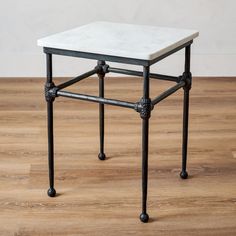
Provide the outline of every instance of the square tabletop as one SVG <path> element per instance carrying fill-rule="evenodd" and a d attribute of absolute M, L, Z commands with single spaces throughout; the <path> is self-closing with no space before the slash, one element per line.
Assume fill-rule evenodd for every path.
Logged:
<path fill-rule="evenodd" d="M 118 23 L 108 22 L 94 22 L 89 24 L 43 38 L 38 40 L 38 45 L 48 48 L 67 50 L 86 53 L 95 53 L 95 54 L 112 56 L 137 59 L 151 61 L 189 42 L 198 36 L 199 32 L 195 30 L 161 27 Z"/>

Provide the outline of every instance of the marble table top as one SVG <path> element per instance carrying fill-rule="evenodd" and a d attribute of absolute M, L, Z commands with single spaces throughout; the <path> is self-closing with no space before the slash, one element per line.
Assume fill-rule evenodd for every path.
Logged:
<path fill-rule="evenodd" d="M 194 39 L 199 35 L 198 31 L 194 30 L 160 27 L 141 25 L 136 25 L 119 23 L 105 22 L 94 22 L 89 24 L 63 32 L 52 35 L 38 40 L 38 45 L 44 47 L 68 50 L 114 56 L 147 60 L 152 60 Z"/>

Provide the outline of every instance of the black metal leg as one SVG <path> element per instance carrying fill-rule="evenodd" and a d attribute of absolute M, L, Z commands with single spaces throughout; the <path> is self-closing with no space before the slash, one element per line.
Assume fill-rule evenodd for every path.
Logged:
<path fill-rule="evenodd" d="M 100 141 L 100 151 L 98 155 L 98 158 L 101 160 L 105 160 L 106 158 L 106 156 L 104 152 L 104 104 L 99 103 L 99 123 Z M 105 74 L 102 70 L 98 73 L 99 81 L 99 97 L 105 98 L 104 97 L 104 80 Z M 98 61 L 98 66 L 103 66 L 105 65 L 105 61 Z"/>
<path fill-rule="evenodd" d="M 56 195 L 56 191 L 54 188 L 54 150 L 53 131 L 53 104 L 54 98 L 51 97 L 48 92 L 53 86 L 54 88 L 54 84 L 52 81 L 52 55 L 50 54 L 46 54 L 47 58 L 47 81 L 45 85 L 45 95 L 47 103 L 47 116 L 48 136 L 48 155 L 49 175 L 49 182 L 50 186 L 48 190 L 48 196 L 53 197 Z"/>
<path fill-rule="evenodd" d="M 140 220 L 143 222 L 148 222 L 149 218 L 148 214 L 147 213 L 147 195 L 148 177 L 148 141 L 149 121 L 148 119 L 144 119 L 142 122 L 142 212 L 140 216 Z"/>
<path fill-rule="evenodd" d="M 151 110 L 152 104 L 151 106 L 151 101 L 149 97 L 149 67 L 144 67 L 144 82 L 143 93 L 143 97 L 140 101 L 141 107 L 140 115 L 142 119 L 142 212 L 140 216 L 140 220 L 145 223 L 149 221 L 149 216 L 147 213 L 147 196 L 148 176 L 148 146 L 149 126 L 149 121 Z"/>
<path fill-rule="evenodd" d="M 54 188 L 54 150 L 53 133 L 53 102 L 47 102 L 47 106 L 48 122 L 48 155 L 49 173 L 49 179 L 50 187 L 48 190 L 48 196 L 53 197 L 56 195 L 56 192 Z"/>
<path fill-rule="evenodd" d="M 185 71 L 183 75 L 186 82 L 186 84 L 183 89 L 184 89 L 184 93 L 183 112 L 183 128 L 182 147 L 182 170 L 180 174 L 180 176 L 183 180 L 184 179 L 188 178 L 188 174 L 186 170 L 187 162 L 187 155 L 188 135 L 188 131 L 189 111 L 189 92 L 191 88 L 191 83 L 192 77 L 190 71 L 190 57 L 191 47 L 190 45 L 186 47 L 185 52 Z"/>
<path fill-rule="evenodd" d="M 187 158 L 187 153 L 188 135 L 188 125 L 189 107 L 189 89 L 184 89 L 184 100 L 183 117 L 183 128 L 182 153 L 182 170 L 180 174 L 181 178 L 186 179 L 188 176 L 188 174 L 186 170 Z"/>

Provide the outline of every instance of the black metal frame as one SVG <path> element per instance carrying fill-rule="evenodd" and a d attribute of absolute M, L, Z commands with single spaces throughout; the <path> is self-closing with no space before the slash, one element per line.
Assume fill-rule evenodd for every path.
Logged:
<path fill-rule="evenodd" d="M 100 138 L 100 150 L 98 156 L 99 160 L 105 160 L 106 156 L 104 150 L 104 104 L 118 106 L 133 109 L 139 113 L 142 120 L 142 212 L 139 219 L 143 222 L 148 222 L 149 218 L 147 211 L 147 197 L 148 175 L 148 149 L 149 127 L 149 120 L 154 106 L 181 88 L 184 88 L 183 121 L 182 159 L 182 170 L 180 174 L 181 178 L 185 179 L 189 176 L 186 170 L 187 154 L 188 132 L 189 104 L 189 92 L 191 88 L 192 78 L 190 70 L 190 52 L 192 41 L 182 45 L 163 55 L 152 60 L 143 60 L 105 55 L 50 48 L 44 48 L 47 60 L 47 78 L 45 86 L 45 96 L 47 104 L 48 130 L 48 152 L 49 174 L 49 180 L 50 186 L 48 192 L 49 197 L 54 197 L 56 193 L 54 186 L 54 156 L 53 123 L 53 103 L 56 97 L 65 97 L 99 103 L 99 116 Z M 143 97 L 136 103 L 106 98 L 104 96 L 104 80 L 105 74 L 110 72 L 143 77 Z M 56 86 L 53 82 L 52 77 L 52 54 L 86 58 L 98 60 L 97 66 L 92 70 Z M 166 75 L 150 73 L 150 66 L 155 63 L 183 48 L 185 48 L 185 69 L 183 74 L 178 77 Z M 94 96 L 69 92 L 61 90 L 88 77 L 97 73 L 99 80 L 99 96 Z M 149 93 L 150 87 L 149 82 L 151 78 L 176 82 L 177 84 L 167 90 L 158 96 L 151 100 Z M 143 65 L 143 72 L 117 68 L 113 68 L 108 66 L 105 61 L 119 62 L 128 64 Z"/>

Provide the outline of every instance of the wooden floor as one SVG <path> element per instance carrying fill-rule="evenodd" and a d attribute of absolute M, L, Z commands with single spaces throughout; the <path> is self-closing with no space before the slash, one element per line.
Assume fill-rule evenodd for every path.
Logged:
<path fill-rule="evenodd" d="M 190 176 L 188 180 L 180 180 L 179 175 L 181 164 L 182 95 L 182 89 L 156 106 L 152 113 L 150 124 L 150 152 L 148 210 L 150 217 L 150 223 L 144 224 L 139 221 L 141 206 L 141 158 L 140 154 L 141 134 L 141 120 L 138 113 L 132 110 L 110 106 L 106 106 L 105 150 L 108 157 L 107 161 L 99 161 L 97 157 L 98 151 L 98 104 L 58 98 L 55 104 L 55 153 L 56 177 L 55 184 L 58 194 L 57 198 L 48 198 L 46 192 L 48 186 L 47 155 L 46 116 L 43 91 L 44 79 L 0 79 L 0 235 L 31 236 L 97 235 L 95 236 L 136 235 L 236 235 L 236 78 L 194 78 L 191 93 L 188 171 Z M 141 95 L 142 81 L 137 78 L 106 78 L 106 97 L 132 101 L 137 101 Z M 70 90 L 97 95 L 98 81 L 94 77 L 78 84 Z M 151 98 L 172 85 L 168 82 L 152 80 L 151 85 Z"/>

